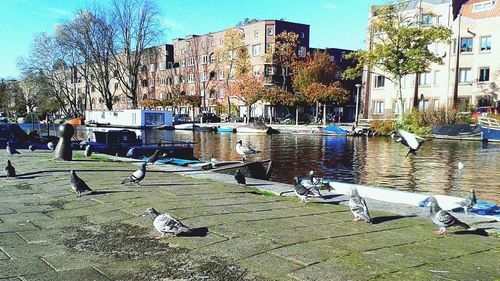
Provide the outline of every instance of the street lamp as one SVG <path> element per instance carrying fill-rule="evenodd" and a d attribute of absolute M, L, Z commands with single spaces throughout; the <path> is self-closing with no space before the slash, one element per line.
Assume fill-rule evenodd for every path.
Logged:
<path fill-rule="evenodd" d="M 355 116 L 355 127 L 357 127 L 358 123 L 358 119 L 359 103 L 359 99 L 361 92 L 361 88 L 364 86 L 361 84 L 355 84 L 355 85 L 357 89 L 356 101 Z"/>

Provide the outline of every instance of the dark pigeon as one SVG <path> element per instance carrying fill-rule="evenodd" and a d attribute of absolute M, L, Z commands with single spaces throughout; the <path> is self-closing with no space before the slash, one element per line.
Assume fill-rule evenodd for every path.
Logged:
<path fill-rule="evenodd" d="M 430 216 L 433 222 L 440 227 L 440 230 L 435 233 L 439 235 L 444 235 L 448 227 L 457 226 L 462 227 L 466 229 L 471 229 L 471 227 L 465 223 L 462 222 L 449 213 L 441 209 L 435 197 L 431 197 L 428 202 L 431 204 L 430 211 Z"/>
<path fill-rule="evenodd" d="M 87 191 L 91 192 L 89 193 L 90 195 L 93 191 L 82 179 L 77 176 L 75 171 L 73 170 L 71 170 L 70 176 L 70 180 L 71 186 L 73 190 L 77 195 L 77 197 L 80 197 L 83 192 L 87 192 Z"/>
<path fill-rule="evenodd" d="M 159 158 L 160 154 L 160 150 L 156 150 L 153 155 L 150 156 L 147 162 L 149 164 L 154 164 Z"/>
<path fill-rule="evenodd" d="M 242 186 L 246 185 L 246 180 L 244 174 L 239 170 L 241 169 L 237 169 L 235 175 L 234 173 L 234 177 L 238 185 L 242 185 Z"/>
<path fill-rule="evenodd" d="M 130 183 L 134 183 L 138 185 L 140 185 L 140 182 L 145 178 L 146 172 L 146 167 L 147 163 L 145 161 L 143 164 L 142 162 L 140 169 L 136 170 L 132 175 L 122 181 L 121 184 Z"/>
<path fill-rule="evenodd" d="M 8 179 L 16 178 L 16 173 L 15 169 L 12 165 L 10 160 L 7 160 L 7 163 L 4 169 L 5 172 Z"/>
<path fill-rule="evenodd" d="M 28 149 L 32 152 L 34 152 L 36 148 L 35 147 L 34 145 L 29 145 Z"/>
<path fill-rule="evenodd" d="M 84 155 L 86 158 L 90 158 L 92 154 L 92 150 L 90 145 L 87 145 L 85 148 Z"/>
<path fill-rule="evenodd" d="M 9 141 L 7 141 L 6 144 L 6 150 L 9 155 L 20 154 L 20 152 L 18 152 L 14 144 Z"/>
<path fill-rule="evenodd" d="M 298 177 L 294 177 L 294 190 L 295 194 L 299 197 L 300 201 L 305 204 L 306 202 L 307 197 L 312 197 L 316 196 L 311 190 L 305 187 L 299 183 Z"/>

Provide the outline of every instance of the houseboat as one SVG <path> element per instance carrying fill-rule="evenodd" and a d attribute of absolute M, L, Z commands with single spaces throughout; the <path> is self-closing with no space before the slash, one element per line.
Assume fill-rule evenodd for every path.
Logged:
<path fill-rule="evenodd" d="M 85 111 L 85 121 L 88 126 L 106 127 L 125 128 L 155 128 L 164 126 L 165 127 L 173 127 L 172 111 L 152 110 L 130 109 L 131 110 L 113 111 L 105 111 L 101 110 Z"/>

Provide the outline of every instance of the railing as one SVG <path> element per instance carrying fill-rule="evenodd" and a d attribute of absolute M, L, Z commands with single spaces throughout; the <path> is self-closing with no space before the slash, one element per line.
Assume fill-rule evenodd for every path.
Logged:
<path fill-rule="evenodd" d="M 497 119 L 485 117 L 480 117 L 478 118 L 478 122 L 481 126 L 485 127 L 494 128 L 499 128 L 500 130 L 500 124 Z"/>

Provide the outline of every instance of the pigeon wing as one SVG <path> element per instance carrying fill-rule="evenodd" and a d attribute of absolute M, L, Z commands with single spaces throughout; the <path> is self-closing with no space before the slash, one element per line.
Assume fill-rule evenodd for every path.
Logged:
<path fill-rule="evenodd" d="M 416 135 L 403 130 L 400 130 L 398 131 L 403 140 L 405 140 L 409 147 L 413 149 L 417 149 L 419 145 L 419 143 L 416 138 L 417 137 Z"/>
<path fill-rule="evenodd" d="M 141 169 L 137 170 L 131 175 L 131 179 L 134 180 L 142 180 L 143 175 L 144 177 L 144 173 Z"/>
<path fill-rule="evenodd" d="M 452 226 L 457 220 L 456 218 L 447 212 L 443 210 L 439 210 L 441 211 L 437 212 L 435 217 L 438 224 L 445 226 Z"/>
<path fill-rule="evenodd" d="M 306 188 L 300 184 L 295 184 L 294 187 L 295 192 L 300 195 L 302 196 L 306 196 L 310 194 L 311 193 L 309 189 Z"/>
<path fill-rule="evenodd" d="M 86 182 L 81 179 L 80 178 L 77 184 L 77 187 L 80 192 L 89 191 L 93 191 L 86 183 Z"/>
<path fill-rule="evenodd" d="M 353 215 L 356 215 L 360 217 L 364 220 L 368 222 L 372 221 L 371 220 L 371 216 L 370 216 L 368 208 L 364 199 L 360 197 L 354 197 L 349 200 L 349 206 Z"/>

